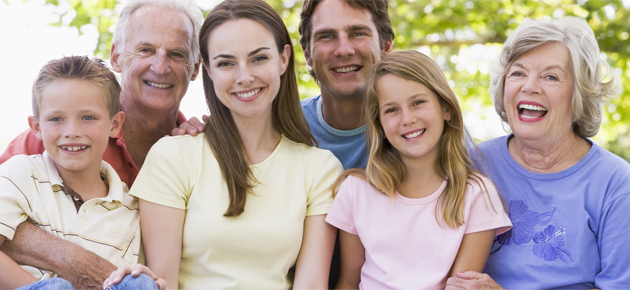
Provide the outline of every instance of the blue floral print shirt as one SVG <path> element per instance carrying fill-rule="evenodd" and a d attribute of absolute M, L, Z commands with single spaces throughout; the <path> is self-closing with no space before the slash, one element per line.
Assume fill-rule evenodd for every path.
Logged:
<path fill-rule="evenodd" d="M 473 155 L 476 167 L 491 178 L 506 201 L 513 229 L 495 238 L 491 253 L 484 271 L 502 286 L 509 289 L 630 289 L 630 164 L 588 140 L 592 145 L 590 151 L 576 164 L 565 171 L 549 174 L 541 174 L 528 171 L 513 160 L 508 150 L 507 143 L 512 134 L 484 142 L 479 145 L 485 159 L 480 159 L 477 153 Z"/>

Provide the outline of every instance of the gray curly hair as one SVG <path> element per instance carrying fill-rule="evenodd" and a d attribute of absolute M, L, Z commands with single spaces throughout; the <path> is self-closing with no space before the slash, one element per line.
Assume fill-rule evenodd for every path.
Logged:
<path fill-rule="evenodd" d="M 493 64 L 491 75 L 490 94 L 493 98 L 496 111 L 503 121 L 507 123 L 507 114 L 504 107 L 504 90 L 506 74 L 512 63 L 528 51 L 549 43 L 560 43 L 566 46 L 570 53 L 570 66 L 574 84 L 571 106 L 574 116 L 572 130 L 577 136 L 590 137 L 596 135 L 599 130 L 602 118 L 602 105 L 607 97 L 611 97 L 620 93 L 621 89 L 619 78 L 605 61 L 599 59 L 600 51 L 593 30 L 584 19 L 575 17 L 566 17 L 558 20 L 537 20 L 527 19 L 521 23 L 515 31 L 506 41 L 501 51 L 499 60 Z M 607 82 L 603 80 L 610 78 Z"/>

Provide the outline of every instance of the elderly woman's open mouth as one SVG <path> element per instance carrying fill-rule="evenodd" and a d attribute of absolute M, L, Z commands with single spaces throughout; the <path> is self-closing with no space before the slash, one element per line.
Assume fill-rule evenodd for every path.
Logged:
<path fill-rule="evenodd" d="M 530 120 L 537 119 L 541 118 L 546 115 L 548 111 L 545 107 L 538 103 L 525 101 L 520 101 L 517 107 L 518 112 L 521 119 Z"/>

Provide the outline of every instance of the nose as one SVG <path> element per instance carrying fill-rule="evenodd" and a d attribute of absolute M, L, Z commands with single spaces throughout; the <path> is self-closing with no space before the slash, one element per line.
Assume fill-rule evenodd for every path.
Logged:
<path fill-rule="evenodd" d="M 539 80 L 537 77 L 533 76 L 529 76 L 526 80 L 524 85 L 522 86 L 521 91 L 527 94 L 540 94 L 540 87 Z"/>
<path fill-rule="evenodd" d="M 70 120 L 66 122 L 66 124 L 64 132 L 64 138 L 70 138 L 68 139 L 80 137 L 82 133 L 79 122 L 80 121 Z"/>
<path fill-rule="evenodd" d="M 248 86 L 250 84 L 254 81 L 254 77 L 250 69 L 247 65 L 241 65 L 238 70 L 236 82 L 240 85 L 244 86 Z"/>
<path fill-rule="evenodd" d="M 417 121 L 415 114 L 413 114 L 410 110 L 402 109 L 401 111 L 403 119 L 403 121 L 402 125 L 405 126 L 411 125 L 416 123 L 415 122 Z"/>
<path fill-rule="evenodd" d="M 338 45 L 335 51 L 335 56 L 344 57 L 346 57 L 354 54 L 355 53 L 353 45 L 350 39 L 349 35 L 341 33 L 338 37 Z"/>
<path fill-rule="evenodd" d="M 166 51 L 159 50 L 153 57 L 153 61 L 151 65 L 151 71 L 158 75 L 162 75 L 167 74 L 170 70 L 170 68 L 168 62 L 169 60 Z"/>

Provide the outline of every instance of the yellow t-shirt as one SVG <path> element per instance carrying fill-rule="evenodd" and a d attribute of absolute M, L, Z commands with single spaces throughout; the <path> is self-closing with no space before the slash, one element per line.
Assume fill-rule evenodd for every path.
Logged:
<path fill-rule="evenodd" d="M 61 178 L 51 157 L 45 152 L 41 155 L 16 155 L 0 166 L 0 234 L 9 239 L 13 239 L 16 227 L 21 223 L 27 220 L 47 232 L 60 238 L 74 243 L 95 253 L 119 267 L 129 267 L 137 263 L 141 246 L 140 221 L 138 206 L 138 200 L 128 195 L 127 188 L 110 165 L 103 161 L 100 168 L 101 176 L 106 178 L 109 189 L 108 196 L 101 198 L 93 198 L 82 204 L 78 212 L 71 196 L 63 191 Z M 22 267 L 38 279 L 57 277 L 55 273 L 29 266 Z"/>
<path fill-rule="evenodd" d="M 163 138 L 152 147 L 130 193 L 134 196 L 154 203 L 187 210 L 183 230 L 183 246 L 179 277 L 179 289 L 287 289 L 291 286 L 286 277 L 290 267 L 294 265 L 302 243 L 304 221 L 306 216 L 326 214 L 332 203 L 332 184 L 343 170 L 339 161 L 328 151 L 293 142 L 283 136 L 272 154 L 263 161 L 250 167 L 259 184 L 254 187 L 253 194 L 248 194 L 244 213 L 237 217 L 228 218 L 223 216 L 229 205 L 228 190 L 215 157 L 204 136 L 200 133 L 197 137 L 185 136 Z"/>

